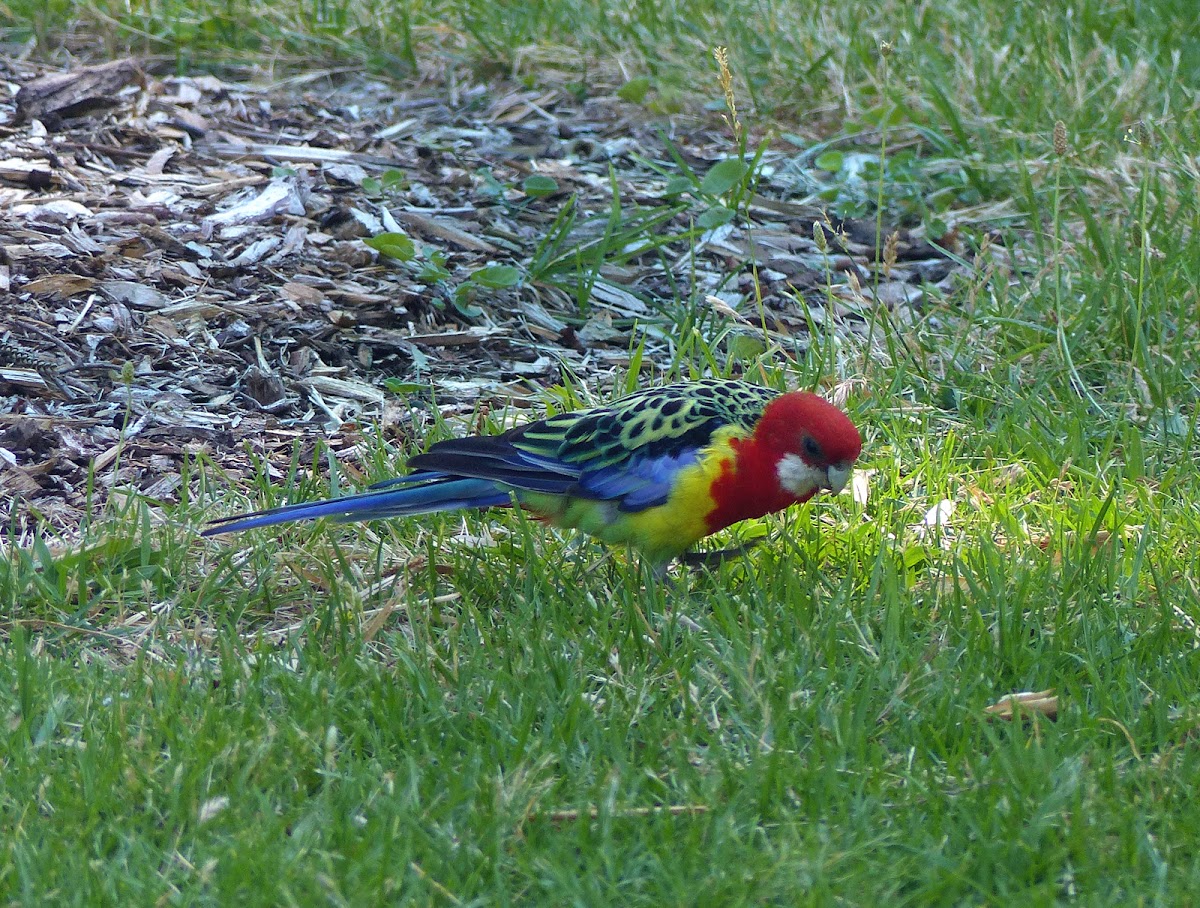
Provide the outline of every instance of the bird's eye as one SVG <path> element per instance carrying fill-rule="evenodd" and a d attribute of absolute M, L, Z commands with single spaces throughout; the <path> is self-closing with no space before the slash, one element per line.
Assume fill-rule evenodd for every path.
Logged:
<path fill-rule="evenodd" d="M 820 447 L 813 437 L 807 435 L 803 437 L 802 444 L 804 454 L 812 460 L 820 460 L 822 455 Z"/>

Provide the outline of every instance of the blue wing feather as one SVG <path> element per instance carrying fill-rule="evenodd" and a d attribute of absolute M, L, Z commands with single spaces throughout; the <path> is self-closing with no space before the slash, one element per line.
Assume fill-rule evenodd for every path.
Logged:
<path fill-rule="evenodd" d="M 584 473 L 578 482 L 576 494 L 595 499 L 618 501 L 620 511 L 635 512 L 666 503 L 678 472 L 698 460 L 699 449 L 694 448 L 654 457 L 638 457 L 624 463 L 615 464 Z"/>

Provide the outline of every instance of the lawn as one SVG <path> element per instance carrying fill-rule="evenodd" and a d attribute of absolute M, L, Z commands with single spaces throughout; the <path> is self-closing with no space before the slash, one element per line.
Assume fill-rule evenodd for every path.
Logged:
<path fill-rule="evenodd" d="M 847 408 L 865 437 L 856 490 L 736 529 L 718 542 L 759 541 L 746 555 L 658 580 L 633 557 L 559 534 L 516 513 L 456 514 L 345 526 L 318 524 L 199 540 L 204 520 L 268 502 L 327 494 L 329 483 L 286 461 L 252 476 L 225 472 L 211 452 L 197 452 L 171 502 L 114 494 L 74 531 L 23 532 L 19 498 L 0 546 L 0 853 L 0 895 L 8 904 L 269 905 L 1180 905 L 1200 892 L 1200 554 L 1200 356 L 1200 29 L 1191 0 L 1041 3 L 1018 0 L 946 0 L 945 4 L 659 3 L 409 4 L 75 3 L 16 0 L 0 12 L 4 43 L 61 65 L 83 44 L 168 59 L 181 72 L 271 70 L 352 67 L 446 87 L 452 79 L 584 91 L 595 73 L 617 74 L 649 118 L 729 113 L 711 50 L 727 45 L 738 121 L 749 135 L 735 183 L 714 193 L 753 236 L 748 197 L 758 150 L 813 147 L 832 214 L 907 226 L 951 247 L 958 271 L 901 316 L 878 307 L 861 333 L 814 329 L 793 360 L 771 339 L 737 350 L 700 334 L 654 365 L 654 380 L 739 371 L 776 385 L 849 389 Z M 987 711 L 1011 693 L 1053 690 L 1055 710 Z M 575 386 L 535 398 L 538 407 L 615 393 L 578 374 Z M 399 465 L 384 446 L 365 451 L 356 466 L 371 478 Z M 865 183 L 854 176 L 852 152 L 870 156 Z M 636 349 L 621 386 L 641 384 Z M 507 414 L 479 412 L 475 422 L 495 430 Z"/>

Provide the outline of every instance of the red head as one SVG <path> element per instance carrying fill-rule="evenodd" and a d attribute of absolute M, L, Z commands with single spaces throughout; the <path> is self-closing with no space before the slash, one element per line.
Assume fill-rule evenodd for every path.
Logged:
<path fill-rule="evenodd" d="M 782 489 L 799 499 L 806 499 L 822 487 L 839 492 L 847 481 L 853 464 L 861 452 L 862 441 L 858 430 L 844 413 L 817 395 L 805 392 L 788 392 L 768 404 L 754 434 L 755 440 L 775 455 L 777 478 Z"/>
<path fill-rule="evenodd" d="M 839 492 L 848 480 L 854 462 L 861 452 L 861 436 L 845 414 L 818 396 L 803 392 L 790 392 L 777 397 L 767 405 L 750 438 L 734 443 L 736 454 L 734 462 L 728 464 L 713 484 L 711 491 L 715 507 L 705 518 L 710 533 L 744 519 L 758 517 L 806 500 L 823 488 Z"/>

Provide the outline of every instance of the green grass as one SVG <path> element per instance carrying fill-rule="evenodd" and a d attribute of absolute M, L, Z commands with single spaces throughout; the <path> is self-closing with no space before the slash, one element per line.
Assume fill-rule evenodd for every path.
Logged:
<path fill-rule="evenodd" d="M 647 105 L 673 111 L 701 96 L 721 100 L 715 80 L 695 78 L 709 68 L 714 43 L 729 46 L 744 107 L 820 134 L 870 129 L 893 103 L 958 154 L 964 166 L 987 172 L 1048 131 L 1055 118 L 1063 119 L 1080 144 L 1100 153 L 1139 120 L 1178 121 L 1191 104 L 1200 68 L 1200 29 L 1191 0 L 1076 0 L 1066 9 L 1030 0 L 965 0 L 942 4 L 839 4 L 769 0 L 733 5 L 704 0 L 684 4 L 645 0 L 631 4 L 594 0 L 538 0 L 514 5 L 479 0 L 418 0 L 405 4 L 370 4 L 355 0 L 325 0 L 315 3 L 270 3 L 259 0 L 88 0 L 14 0 L 0 12 L 0 26 L 12 41 L 38 40 L 49 49 L 79 33 L 99 36 L 111 51 L 170 58 L 178 68 L 283 66 L 358 65 L 400 77 L 415 69 L 439 74 L 450 68 L 568 87 L 583 94 L 639 77 L 648 80 Z M 893 51 L 884 65 L 878 50 L 885 41 Z M 1009 148 L 991 147 L 999 136 Z"/>
<path fill-rule="evenodd" d="M 693 86 L 715 86 L 706 47 L 730 44 L 747 120 L 847 140 L 894 106 L 982 200 L 1013 199 L 1012 264 L 965 227 L 970 276 L 930 295 L 916 325 L 876 320 L 872 351 L 821 339 L 782 380 L 857 379 L 850 406 L 865 435 L 871 497 L 861 505 L 844 496 L 765 523 L 768 541 L 746 556 L 660 586 L 621 554 L 578 546 L 516 515 L 449 516 L 198 541 L 202 519 L 237 508 L 220 474 L 197 462 L 178 507 L 113 504 L 76 539 L 0 551 L 0 719 L 0 892 L 10 904 L 832 905 L 1186 905 L 1200 886 L 1200 826 L 1193 795 L 1200 766 L 1200 446 L 1197 435 L 1200 222 L 1195 165 L 1196 26 L 1191 2 L 1076 4 L 1069 20 L 1046 4 L 978 1 L 935 6 L 760 4 L 745 18 L 699 3 L 689 16 L 657 16 L 643 3 L 623 17 L 604 4 L 532 4 L 527 15 L 492 4 L 413 5 L 406 36 L 382 43 L 367 33 L 383 8 L 325 5 L 231 29 L 254 11 L 235 4 L 146 4 L 133 16 L 106 5 L 43 4 L 21 25 L 50 39 L 75 17 L 111 43 L 191 58 L 219 46 L 233 62 L 263 43 L 284 41 L 293 53 L 416 61 L 440 41 L 483 74 L 532 41 L 552 60 L 573 40 L 595 67 L 617 52 L 651 76 L 658 105 L 689 103 Z M 1059 720 L 997 721 L 983 711 L 1006 693 L 1056 689 Z M 727 364 L 708 329 L 675 348 L 668 375 Z M 696 306 L 682 299 L 671 325 L 706 325 Z M 1071 155 L 1051 153 L 1053 121 L 1065 121 Z M 920 200 L 947 185 L 915 165 Z M 922 526 L 940 500 L 957 505 L 945 526 Z M 350 25 L 322 31 L 303 19 L 316 10 Z M 382 475 L 389 459 L 379 450 L 364 467 Z M 876 54 L 880 38 L 897 44 L 885 65 Z M 295 497 L 322 494 L 309 480 Z"/>

